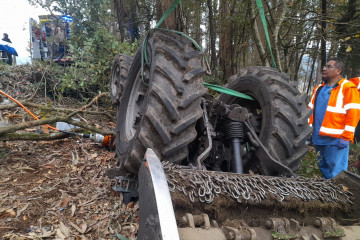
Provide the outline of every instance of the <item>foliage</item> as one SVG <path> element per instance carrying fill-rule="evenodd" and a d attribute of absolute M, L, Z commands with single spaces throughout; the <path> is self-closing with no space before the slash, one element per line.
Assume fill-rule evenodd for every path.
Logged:
<path fill-rule="evenodd" d="M 300 176 L 312 178 L 317 178 L 322 177 L 322 174 L 318 166 L 318 161 L 316 155 L 315 149 L 313 148 L 310 149 L 310 150 L 304 157 L 301 161 L 302 161 L 300 169 L 296 171 L 296 174 L 300 175 Z"/>
<path fill-rule="evenodd" d="M 312 178 L 317 178 L 322 177 L 322 174 L 318 166 L 318 161 L 316 155 L 315 149 L 310 147 L 310 151 L 306 154 L 302 160 L 302 163 L 300 169 L 296 171 L 296 175 L 297 174 L 301 176 Z M 349 161 L 348 170 L 349 172 L 358 173 L 356 167 L 360 159 L 360 143 L 355 143 L 357 144 L 350 144 L 349 155 Z"/>
<path fill-rule="evenodd" d="M 338 229 L 340 230 L 331 231 L 333 232 L 328 231 L 324 233 L 324 238 L 340 238 L 345 236 L 345 234 L 343 229 Z"/>
<path fill-rule="evenodd" d="M 295 239 L 299 238 L 299 235 L 295 234 L 286 234 L 288 233 L 283 234 L 276 231 L 273 231 L 272 234 L 273 239 L 278 240 L 288 240 Z"/>
<path fill-rule="evenodd" d="M 110 11 L 111 5 L 110 0 L 85 0 L 75 4 L 66 0 L 29 0 L 30 3 L 40 6 L 48 10 L 52 14 L 59 14 L 70 15 L 74 21 L 70 24 L 71 30 L 70 37 L 67 43 L 70 56 L 75 63 L 71 66 L 64 69 L 59 77 L 60 82 L 56 86 L 53 92 L 59 97 L 70 95 L 74 97 L 89 98 L 93 97 L 100 91 L 104 92 L 108 91 L 108 84 L 111 71 L 111 67 L 114 56 L 118 53 L 132 54 L 137 50 L 138 42 L 131 43 L 127 41 L 122 42 L 116 28 L 115 24 L 116 20 Z"/>
<path fill-rule="evenodd" d="M 355 143 L 357 144 L 350 144 L 349 155 L 349 162 L 348 171 L 355 173 L 356 173 L 360 174 L 360 172 L 357 171 L 357 165 L 360 160 L 360 143 Z"/>
<path fill-rule="evenodd" d="M 64 75 L 61 87 L 61 92 L 63 92 L 67 89 L 77 90 L 78 88 L 83 89 L 88 88 L 93 91 L 96 89 L 99 91 L 108 91 L 108 87 L 109 77 L 111 73 L 111 67 L 114 56 L 118 53 L 122 53 L 130 55 L 134 54 L 138 47 L 138 42 L 130 43 L 128 40 L 121 43 L 119 38 L 111 33 L 105 28 L 100 26 L 96 30 L 93 36 L 82 42 L 80 44 L 74 36 L 70 41 L 70 50 L 72 57 L 76 64 L 70 68 L 68 73 Z"/>
<path fill-rule="evenodd" d="M 316 69 L 320 58 L 321 39 L 326 39 L 327 56 L 342 56 L 346 61 L 346 71 L 349 77 L 359 76 L 360 72 L 360 35 L 359 31 L 360 22 L 359 1 L 355 0 L 342 1 L 338 0 L 331 0 L 327 1 L 326 15 L 322 12 L 321 5 L 323 1 L 317 0 L 305 1 L 282 0 L 278 1 L 263 1 L 268 28 L 273 49 L 282 71 L 288 73 L 293 81 L 301 81 L 302 88 L 311 92 L 311 87 L 320 81 L 320 69 Z M 112 57 L 115 51 L 123 51 L 123 46 L 116 46 L 116 41 L 121 42 L 128 38 L 131 23 L 136 23 L 139 29 L 141 38 L 145 36 L 147 31 L 158 21 L 165 12 L 164 3 L 171 3 L 173 0 L 141 0 L 137 1 L 125 0 L 87 0 L 74 2 L 66 0 L 27 0 L 41 6 L 56 14 L 58 13 L 71 15 L 74 20 L 71 26 L 72 36 L 69 43 L 74 56 L 77 60 L 77 67 L 90 68 L 83 74 L 73 69 L 73 74 L 77 83 L 70 83 L 72 75 L 67 77 L 63 86 L 86 86 L 92 82 L 97 82 L 98 86 L 104 86 L 108 76 Z M 178 8 L 182 13 L 175 17 L 180 21 L 184 32 L 198 41 L 206 53 L 211 55 L 211 67 L 220 73 L 208 80 L 213 81 L 217 78 L 223 80 L 230 75 L 235 74 L 242 68 L 262 64 L 260 55 L 269 60 L 271 54 L 264 40 L 263 27 L 259 18 L 258 10 L 254 1 L 206 0 L 197 1 L 183 0 Z M 259 53 L 258 46 L 259 41 L 264 45 L 265 55 Z M 79 80 L 77 75 L 85 75 L 88 79 Z M 129 52 L 134 53 L 137 43 Z M 255 31 L 259 34 L 260 40 L 255 37 Z M 325 30 L 321 27 L 325 20 L 326 24 Z M 212 22 L 210 26 L 210 9 Z"/>

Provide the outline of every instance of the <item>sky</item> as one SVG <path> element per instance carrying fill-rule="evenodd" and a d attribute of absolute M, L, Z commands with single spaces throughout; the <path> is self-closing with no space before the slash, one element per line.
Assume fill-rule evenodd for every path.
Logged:
<path fill-rule="evenodd" d="M 19 56 L 16 58 L 17 64 L 23 64 L 30 61 L 30 54 L 27 49 L 28 47 L 30 35 L 29 34 L 29 18 L 32 18 L 38 21 L 38 15 L 43 15 L 49 13 L 47 11 L 39 7 L 35 7 L 30 5 L 27 0 L 0 0 L 0 6 L 1 10 L 0 17 L 0 35 L 2 39 L 3 33 L 8 33 L 10 39 Z"/>

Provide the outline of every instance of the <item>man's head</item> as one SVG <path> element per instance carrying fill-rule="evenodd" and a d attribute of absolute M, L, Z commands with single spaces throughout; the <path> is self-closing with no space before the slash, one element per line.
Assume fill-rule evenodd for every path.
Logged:
<path fill-rule="evenodd" d="M 3 38 L 8 38 L 8 34 L 7 33 L 3 33 Z"/>
<path fill-rule="evenodd" d="M 322 78 L 327 81 L 336 80 L 340 78 L 344 69 L 344 62 L 339 58 L 330 58 L 325 66 L 323 67 L 322 72 Z"/>

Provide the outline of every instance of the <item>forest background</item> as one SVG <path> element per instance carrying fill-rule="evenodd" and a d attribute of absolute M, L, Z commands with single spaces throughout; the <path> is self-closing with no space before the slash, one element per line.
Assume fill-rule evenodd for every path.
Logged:
<path fill-rule="evenodd" d="M 340 57 L 346 62 L 345 77 L 360 77 L 360 2 L 356 0 L 262 0 L 275 64 L 273 63 L 256 2 L 251 0 L 202 0 L 196 1 L 182 0 L 160 27 L 181 31 L 196 40 L 202 48 L 209 61 L 213 73 L 205 81 L 223 85 L 231 75 L 248 66 L 276 66 L 279 71 L 287 73 L 293 81 L 297 81 L 299 90 L 310 94 L 313 86 L 321 82 L 321 68 L 329 57 Z M 69 54 L 76 63 L 65 70 L 52 68 L 52 80 L 56 82 L 51 90 L 53 96 L 78 95 L 85 98 L 96 95 L 98 91 L 107 91 L 112 60 L 117 53 L 133 55 L 149 30 L 153 28 L 173 2 L 173 0 L 65 0 L 28 0 L 31 4 L 45 8 L 50 14 L 72 16 L 70 38 L 68 42 Z"/>

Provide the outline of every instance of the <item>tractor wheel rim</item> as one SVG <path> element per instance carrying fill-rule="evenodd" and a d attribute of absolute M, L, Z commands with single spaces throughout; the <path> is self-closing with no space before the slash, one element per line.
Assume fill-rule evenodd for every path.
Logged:
<path fill-rule="evenodd" d="M 134 82 L 129 99 L 126 115 L 125 126 L 125 131 L 126 137 L 129 141 L 130 140 L 134 137 L 137 130 L 140 124 L 142 116 L 142 112 L 144 108 L 145 104 L 145 96 L 147 89 L 147 87 L 142 81 L 140 72 L 139 72 Z"/>

